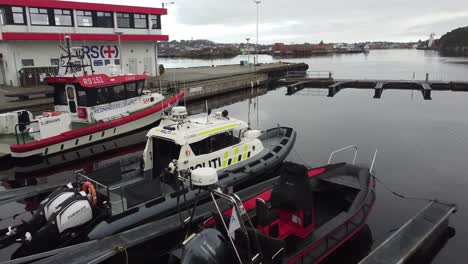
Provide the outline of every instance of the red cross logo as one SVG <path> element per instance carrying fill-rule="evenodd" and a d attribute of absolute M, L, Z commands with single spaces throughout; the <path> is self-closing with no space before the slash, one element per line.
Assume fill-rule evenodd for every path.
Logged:
<path fill-rule="evenodd" d="M 105 48 L 103 52 L 105 55 L 106 53 L 108 58 L 112 58 L 112 54 L 113 56 L 116 52 L 116 51 L 112 49 L 110 45 L 108 45 L 106 50 Z"/>

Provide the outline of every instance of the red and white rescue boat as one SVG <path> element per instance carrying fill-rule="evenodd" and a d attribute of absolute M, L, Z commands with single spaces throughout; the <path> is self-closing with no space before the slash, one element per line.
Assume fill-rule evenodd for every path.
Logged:
<path fill-rule="evenodd" d="M 184 95 L 183 91 L 173 95 L 165 96 L 145 89 L 145 81 L 149 76 L 145 74 L 137 75 L 128 75 L 115 73 L 116 66 L 110 66 L 109 74 L 95 74 L 91 64 L 85 65 L 86 56 L 82 53 L 80 48 L 71 48 L 69 39 L 66 39 L 67 47 L 62 49 L 67 53 L 61 57 L 62 65 L 58 76 L 47 78 L 48 84 L 54 86 L 54 110 L 34 117 L 30 111 L 22 110 L 0 114 L 0 153 L 19 158 L 34 156 L 48 156 L 119 136 L 152 125 L 161 118 L 164 110 L 177 104 Z M 92 74 L 87 73 L 88 66 Z"/>

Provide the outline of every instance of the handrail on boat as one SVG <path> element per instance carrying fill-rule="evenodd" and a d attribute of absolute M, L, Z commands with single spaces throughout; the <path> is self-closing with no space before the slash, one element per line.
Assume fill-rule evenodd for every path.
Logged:
<path fill-rule="evenodd" d="M 35 120 L 33 121 L 21 123 L 16 124 L 14 129 L 15 131 L 15 135 L 16 141 L 18 145 L 27 143 L 26 142 L 25 137 L 25 135 L 29 135 L 37 133 L 41 132 L 40 131 L 28 132 L 21 131 L 20 132 L 19 127 L 23 125 L 26 126 L 30 125 L 34 123 L 38 123 L 40 121 Z M 20 143 L 20 136 L 21 134 L 22 143 Z"/>
<path fill-rule="evenodd" d="M 378 149 L 376 149 L 373 157 L 371 165 L 369 170 L 372 175 L 374 174 L 373 171 L 373 170 L 375 163 L 378 152 Z"/>
<path fill-rule="evenodd" d="M 358 147 L 357 145 L 351 145 L 334 151 L 330 154 L 327 164 L 330 164 L 334 155 L 340 152 L 353 148 L 355 149 L 354 154 L 352 165 L 353 164 L 354 166 L 356 158 L 357 157 Z M 375 161 L 375 156 L 374 159 Z"/>

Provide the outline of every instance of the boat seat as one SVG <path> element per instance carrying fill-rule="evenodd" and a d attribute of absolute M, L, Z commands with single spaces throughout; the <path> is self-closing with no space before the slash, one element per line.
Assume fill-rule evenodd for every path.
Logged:
<path fill-rule="evenodd" d="M 308 170 L 305 166 L 289 162 L 285 162 L 281 170 L 279 183 L 273 189 L 270 200 L 272 208 L 279 212 L 278 238 L 283 239 L 292 235 L 299 237 L 304 237 L 314 230 L 315 226 L 314 221 L 314 210 L 316 193 L 320 186 L 318 179 L 308 177 Z"/>
<path fill-rule="evenodd" d="M 257 198 L 256 201 L 256 210 L 257 228 L 264 232 L 267 235 L 273 237 L 278 237 L 279 233 L 279 216 L 278 211 L 270 208 L 268 206 L 263 199 Z"/>
<path fill-rule="evenodd" d="M 246 227 L 248 237 L 239 229 L 235 231 L 235 236 L 234 243 L 236 247 L 243 262 L 248 263 L 257 263 L 272 264 L 281 263 L 281 252 L 285 252 L 284 251 L 285 245 L 285 241 L 275 238 L 271 237 L 265 234 L 260 230 L 250 227 Z M 253 262 L 252 259 L 257 253 L 261 253 L 264 258 L 260 258 L 255 262 Z M 251 248 L 247 248 L 248 245 Z M 280 252 L 279 254 L 276 253 Z"/>

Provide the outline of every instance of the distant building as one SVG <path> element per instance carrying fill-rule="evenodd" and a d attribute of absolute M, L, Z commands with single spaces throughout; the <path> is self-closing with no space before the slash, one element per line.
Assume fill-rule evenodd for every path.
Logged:
<path fill-rule="evenodd" d="M 26 86 L 44 83 L 44 77 L 53 73 L 61 61 L 59 44 L 63 42 L 65 35 L 70 35 L 73 47 L 82 46 L 84 52 L 90 56 L 97 73 L 109 64 L 123 65 L 124 71 L 128 73 L 141 73 L 145 72 L 151 75 L 156 75 L 155 58 L 155 42 L 160 41 L 167 41 L 169 36 L 161 34 L 161 16 L 167 14 L 167 9 L 102 4 L 47 0 L 0 0 L 0 85 Z"/>
<path fill-rule="evenodd" d="M 286 45 L 282 43 L 275 43 L 270 51 L 274 54 L 281 55 L 285 55 L 289 54 L 293 55 L 302 54 L 327 53 L 334 52 L 334 47 L 333 45 L 323 44 L 300 44 Z"/>

